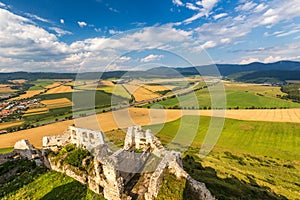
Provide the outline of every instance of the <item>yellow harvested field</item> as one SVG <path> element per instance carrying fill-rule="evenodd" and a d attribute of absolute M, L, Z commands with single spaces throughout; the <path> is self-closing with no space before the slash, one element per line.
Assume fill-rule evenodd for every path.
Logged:
<path fill-rule="evenodd" d="M 176 88 L 176 86 L 168 85 L 143 85 L 143 87 L 147 89 L 152 91 L 153 92 L 157 92 L 162 91 L 171 90 L 175 88 Z"/>
<path fill-rule="evenodd" d="M 51 84 L 46 86 L 45 88 L 49 89 L 57 87 L 61 85 L 61 83 L 57 82 L 55 82 Z"/>
<path fill-rule="evenodd" d="M 155 98 L 159 97 L 159 95 L 155 93 L 151 92 L 151 91 L 146 89 L 141 86 L 129 84 L 125 84 L 127 85 L 124 85 L 126 89 L 131 93 L 129 94 L 132 94 L 137 102 L 141 101 Z"/>
<path fill-rule="evenodd" d="M 95 130 L 109 131 L 115 129 L 128 127 L 134 125 L 144 125 L 157 124 L 176 120 L 177 119 L 184 115 L 209 116 L 213 115 L 211 110 L 170 110 L 156 109 L 134 108 L 127 109 L 104 113 L 73 120 L 64 121 L 35 128 L 2 135 L 0 135 L 0 148 L 11 147 L 20 139 L 27 139 L 35 146 L 39 148 L 42 146 L 42 136 L 62 134 L 70 125 L 74 124 L 79 127 L 83 127 Z M 279 122 L 289 122 L 300 123 L 300 109 L 279 109 L 275 110 L 226 110 L 226 117 L 234 119 L 245 120 Z M 222 111 L 217 110 L 215 116 L 221 116 Z"/>
<path fill-rule="evenodd" d="M 17 91 L 12 89 L 11 90 L 11 85 L 1 84 L 0 85 L 0 93 L 9 93 Z"/>
<path fill-rule="evenodd" d="M 25 112 L 26 114 L 31 113 L 41 112 L 48 111 L 48 108 L 42 107 L 44 108 L 36 108 L 30 109 Z"/>
<path fill-rule="evenodd" d="M 57 99 L 49 100 L 44 100 L 40 102 L 48 107 L 46 108 L 60 108 L 65 107 L 72 106 L 72 102 L 69 99 L 65 98 L 61 98 Z"/>
<path fill-rule="evenodd" d="M 0 129 L 6 129 L 10 127 L 22 125 L 20 124 L 23 124 L 23 121 L 18 121 L 20 122 L 11 122 L 1 123 L 0 125 Z"/>
<path fill-rule="evenodd" d="M 26 93 L 21 95 L 18 97 L 16 97 L 9 100 L 18 100 L 23 99 L 30 98 L 43 92 L 45 91 L 43 90 L 29 90 L 31 91 L 26 91 Z"/>
<path fill-rule="evenodd" d="M 45 107 L 43 108 L 35 108 L 27 110 L 23 116 L 25 117 L 28 116 L 39 114 L 43 114 L 48 112 L 49 110 L 49 109 Z"/>
<path fill-rule="evenodd" d="M 18 79 L 14 80 L 9 80 L 9 82 L 14 83 L 21 84 L 27 82 L 27 80 L 23 79 Z"/>
<path fill-rule="evenodd" d="M 97 85 L 106 86 L 114 86 L 114 83 L 112 81 L 106 80 L 102 80 L 98 82 L 100 83 Z"/>
<path fill-rule="evenodd" d="M 53 88 L 53 89 L 48 90 L 45 94 L 53 94 L 64 93 L 73 92 L 73 88 L 72 90 L 71 86 L 61 85 L 61 86 Z"/>

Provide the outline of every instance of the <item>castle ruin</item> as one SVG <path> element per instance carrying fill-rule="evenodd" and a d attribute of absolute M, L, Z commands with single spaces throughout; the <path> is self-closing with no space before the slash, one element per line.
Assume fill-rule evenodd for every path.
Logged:
<path fill-rule="evenodd" d="M 197 193 L 200 199 L 210 200 L 214 198 L 204 184 L 195 180 L 182 168 L 181 155 L 179 152 L 166 150 L 158 139 L 148 130 L 144 131 L 140 126 L 129 127 L 126 134 L 123 148 L 113 152 L 105 140 L 102 132 L 71 126 L 61 135 L 43 137 L 43 148 L 42 153 L 37 150 L 24 139 L 16 143 L 15 150 L 23 157 L 33 160 L 39 165 L 44 165 L 51 169 L 65 174 L 88 186 L 90 189 L 99 194 L 103 194 L 106 199 L 111 200 L 117 200 L 130 199 L 132 198 L 124 193 L 125 187 L 137 173 L 141 173 L 144 169 L 146 164 L 152 162 L 154 157 L 160 161 L 151 174 L 147 190 L 144 194 L 144 199 L 148 200 L 152 200 L 156 198 L 162 184 L 162 179 L 165 171 L 167 170 L 178 178 L 185 178 L 190 185 L 193 191 Z M 49 154 L 51 152 L 57 152 L 65 146 L 72 144 L 87 150 L 93 155 L 92 159 L 82 161 L 86 163 L 92 163 L 92 168 L 89 173 L 77 173 L 75 169 L 65 165 L 60 162 L 55 162 Z"/>

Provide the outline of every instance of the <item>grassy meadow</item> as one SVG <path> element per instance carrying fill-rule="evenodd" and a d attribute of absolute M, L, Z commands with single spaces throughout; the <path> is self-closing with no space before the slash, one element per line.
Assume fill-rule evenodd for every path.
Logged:
<path fill-rule="evenodd" d="M 218 199 L 284 199 L 284 197 L 290 199 L 297 199 L 300 195 L 299 191 L 300 183 L 300 134 L 300 124 L 267 122 L 242 121 L 230 119 L 226 119 L 223 131 L 216 145 L 211 153 L 207 156 L 201 159 L 197 156 L 202 144 L 210 122 L 210 117 L 201 117 L 198 131 L 191 146 L 184 155 L 184 168 L 196 179 L 206 183 L 208 187 Z M 162 142 L 166 144 L 170 143 L 175 136 L 179 128 L 181 120 L 177 120 L 165 124 L 163 128 L 159 125 L 149 126 L 153 131 L 158 130 L 156 136 L 160 138 Z M 190 125 L 194 120 L 194 116 L 185 116 L 184 120 L 186 124 L 182 124 L 182 134 L 193 130 Z"/>
<path fill-rule="evenodd" d="M 268 108 L 300 108 L 300 104 L 287 100 L 281 99 L 285 94 L 280 91 L 280 87 L 267 86 L 250 84 L 241 84 L 227 83 L 223 85 L 226 92 L 226 101 L 228 109 L 233 109 L 237 108 L 241 109 L 250 108 L 261 108 L 259 109 Z M 208 88 L 203 88 L 205 89 L 198 90 L 193 93 L 165 100 L 158 103 L 158 104 L 167 108 L 181 107 L 192 108 L 192 107 L 197 108 L 203 109 L 211 107 L 211 98 L 210 93 Z M 210 90 L 214 91 L 214 86 L 210 86 Z M 218 91 L 215 91 L 217 95 Z M 152 106 L 151 105 L 146 106 Z"/>

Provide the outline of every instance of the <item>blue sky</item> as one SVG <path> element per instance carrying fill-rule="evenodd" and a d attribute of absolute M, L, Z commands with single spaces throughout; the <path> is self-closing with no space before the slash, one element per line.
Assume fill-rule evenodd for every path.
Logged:
<path fill-rule="evenodd" d="M 134 69 L 141 70 L 163 65 L 177 67 L 215 63 L 226 63 L 275 62 L 279 60 L 300 60 L 299 48 L 300 44 L 300 0 L 194 0 L 190 1 L 178 0 L 87 0 L 83 1 L 65 0 L 0 0 L 0 71 L 55 71 L 64 72 L 118 70 L 127 70 Z"/>

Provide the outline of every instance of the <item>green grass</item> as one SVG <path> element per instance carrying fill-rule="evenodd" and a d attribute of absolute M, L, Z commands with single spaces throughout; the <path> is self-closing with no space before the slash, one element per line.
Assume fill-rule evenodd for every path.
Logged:
<path fill-rule="evenodd" d="M 90 199 L 99 200 L 104 199 L 103 196 L 96 194 L 80 183 L 69 177 L 60 173 L 52 171 L 48 171 L 44 168 L 36 167 L 32 165 L 30 161 L 24 160 L 6 164 L 5 168 L 14 168 L 17 166 L 21 166 L 27 170 L 22 170 L 15 176 L 11 179 L 4 183 L 0 183 L 0 199 L 30 199 L 34 200 L 41 199 L 45 200 L 60 199 Z"/>
<path fill-rule="evenodd" d="M 196 159 L 196 164 L 185 162 L 185 168 L 191 173 L 193 177 L 208 184 L 213 191 L 215 195 L 219 194 L 219 199 L 240 199 L 245 195 L 245 199 L 254 198 L 259 199 L 266 197 L 265 199 L 281 199 L 280 195 L 293 199 L 300 196 L 299 190 L 300 180 L 300 134 L 300 124 L 292 123 L 261 122 L 249 121 L 242 121 L 230 119 L 226 119 L 223 131 L 216 145 L 211 153 L 203 159 Z M 185 116 L 180 130 L 180 119 L 175 121 L 164 124 L 164 127 L 160 130 L 161 125 L 154 125 L 150 127 L 156 134 L 164 144 L 170 143 L 179 129 L 184 137 L 188 137 L 187 134 L 192 131 L 195 126 L 191 126 L 195 120 L 196 116 Z M 201 117 L 196 136 L 191 146 L 185 155 L 197 156 L 202 144 L 210 122 L 210 117 Z M 201 166 L 205 166 L 202 170 Z M 249 195 L 253 193 L 253 196 Z"/>
<path fill-rule="evenodd" d="M 238 151 L 244 153 L 250 153 L 284 159 L 291 160 L 300 160 L 300 146 L 298 145 L 300 142 L 300 124 L 296 123 L 265 122 L 247 121 L 229 119 L 225 119 L 225 123 L 220 137 L 217 143 L 217 147 L 225 148 L 231 151 Z M 210 117 L 200 117 L 199 126 L 198 130 L 191 125 L 199 120 L 199 116 L 184 116 L 184 117 L 175 121 L 164 124 L 164 125 L 157 135 L 163 142 L 168 142 L 172 140 L 176 133 L 184 138 L 190 132 L 197 131 L 197 133 L 191 146 L 195 148 L 200 148 L 204 139 L 205 135 L 210 123 Z M 159 125 L 153 125 L 148 128 L 152 129 L 156 133 L 161 127 L 160 123 Z"/>
<path fill-rule="evenodd" d="M 0 148 L 0 154 L 5 154 L 13 151 L 15 149 L 11 148 Z"/>
<path fill-rule="evenodd" d="M 112 100 L 114 104 L 118 104 L 123 102 L 128 101 L 128 99 L 118 96 L 114 96 L 108 93 L 101 91 L 83 91 L 81 92 L 76 92 L 53 94 L 49 94 L 41 95 L 37 96 L 37 98 L 41 98 L 43 100 L 49 100 L 62 98 L 66 98 L 73 102 L 74 103 L 76 108 L 80 108 L 85 109 L 90 108 L 91 105 L 95 105 L 95 107 L 100 108 L 106 107 L 110 107 Z"/>
<path fill-rule="evenodd" d="M 227 108 L 232 108 L 232 109 L 237 107 L 242 108 L 300 108 L 300 104 L 290 101 L 281 99 L 275 96 L 278 95 L 283 95 L 279 87 L 257 86 L 244 87 L 236 86 L 228 84 L 225 88 L 226 92 L 226 98 Z M 177 98 L 168 99 L 164 101 L 159 102 L 159 104 L 167 108 L 171 108 L 177 106 L 189 108 L 207 108 L 211 107 L 211 97 L 208 89 L 203 89 L 197 91 L 194 93 L 181 96 Z M 215 92 L 217 95 L 218 91 Z"/>
<path fill-rule="evenodd" d="M 51 84 L 54 83 L 54 80 L 48 79 L 38 79 L 38 80 L 30 82 L 30 84 L 34 84 L 34 86 L 30 87 L 29 90 L 41 90 L 45 88 L 46 86 Z"/>

